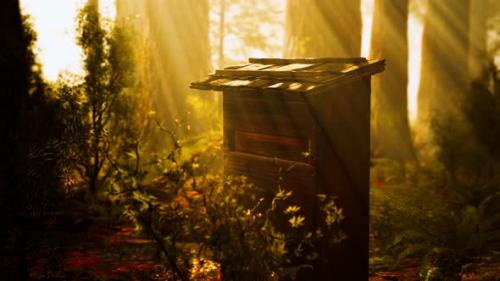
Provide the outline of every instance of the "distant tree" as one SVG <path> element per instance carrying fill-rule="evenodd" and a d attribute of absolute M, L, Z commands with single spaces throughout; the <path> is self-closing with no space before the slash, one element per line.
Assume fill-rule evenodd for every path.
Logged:
<path fill-rule="evenodd" d="M 278 32 L 284 23 L 282 17 L 282 9 L 285 5 L 279 5 L 279 1 L 273 0 L 252 1 L 236 0 L 211 0 L 210 3 L 213 10 L 217 11 L 217 16 L 211 22 L 212 26 L 210 31 L 213 38 L 213 49 L 217 51 L 218 63 L 219 67 L 245 62 L 254 52 L 264 53 L 270 56 L 281 53 L 283 43 L 279 38 Z M 231 50 L 223 42 L 228 38 L 236 38 L 237 42 L 231 42 Z"/>
<path fill-rule="evenodd" d="M 107 90 L 106 79 L 108 70 L 106 62 L 105 45 L 105 32 L 101 25 L 101 21 L 99 13 L 98 0 L 89 0 L 80 12 L 78 23 L 79 32 L 78 43 L 82 48 L 84 56 L 84 68 L 85 72 L 84 83 L 81 88 L 83 97 L 85 97 L 81 121 L 86 130 L 84 138 L 80 138 L 80 147 L 78 152 L 82 154 L 79 159 L 82 171 L 83 178 L 87 181 L 90 191 L 95 193 L 100 182 L 100 175 L 106 161 L 105 155 L 106 145 L 106 127 L 109 121 L 110 115 L 109 108 L 114 99 L 115 94 Z M 85 118 L 88 113 L 88 120 Z"/>
<path fill-rule="evenodd" d="M 288 0 L 286 19 L 286 31 L 285 56 L 290 57 L 359 57 L 361 49 L 361 39 L 362 27 L 360 5 L 360 0 L 344 1 L 346 0 L 332 0 L 328 1 L 318 0 Z"/>
<path fill-rule="evenodd" d="M 469 41 L 470 46 L 469 63 L 469 77 L 472 79 L 478 79 L 482 75 L 483 69 L 488 65 L 487 40 L 487 24 L 488 20 L 492 14 L 490 10 L 490 5 L 489 0 L 474 0 L 470 2 L 470 18 Z"/>
<path fill-rule="evenodd" d="M 375 0 L 372 30 L 370 58 L 385 58 L 387 62 L 386 70 L 382 73 L 373 78 L 372 88 L 373 98 L 374 124 L 372 128 L 373 134 L 374 149 L 377 155 L 403 161 L 408 160 L 415 160 L 408 120 L 408 100 L 407 95 L 408 73 L 408 49 L 407 34 L 408 0 L 393 1 L 387 0 Z"/>
<path fill-rule="evenodd" d="M 418 95 L 418 121 L 419 127 L 424 129 L 425 134 L 432 118 L 440 118 L 440 115 L 457 114 L 460 100 L 463 96 L 468 86 L 469 22 L 469 0 L 456 0 L 453 5 L 437 0 L 429 0 L 426 14 L 424 18 L 424 27 L 422 47 L 421 76 L 420 87 Z"/>
<path fill-rule="evenodd" d="M 225 57 L 224 52 L 224 42 L 226 30 L 225 31 L 226 11 L 226 0 L 219 0 L 219 15 L 218 42 L 218 64 L 219 68 L 220 68 L 224 67 L 225 63 L 224 62 Z"/>

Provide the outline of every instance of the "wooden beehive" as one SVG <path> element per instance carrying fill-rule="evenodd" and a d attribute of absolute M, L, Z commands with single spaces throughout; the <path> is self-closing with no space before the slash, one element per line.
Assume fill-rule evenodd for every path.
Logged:
<path fill-rule="evenodd" d="M 317 268 L 310 280 L 368 280 L 369 169 L 370 145 L 370 76 L 384 70 L 384 60 L 367 60 L 363 58 L 275 59 L 271 58 L 251 59 L 248 64 L 218 70 L 203 81 L 191 83 L 192 88 L 211 90 L 223 91 L 223 110 L 224 144 L 226 161 L 225 173 L 246 175 L 251 181 L 272 193 L 279 184 L 293 190 L 293 200 L 302 206 L 313 225 L 317 211 L 317 194 L 334 195 L 345 216 L 343 229 L 349 237 L 327 254 L 328 266 Z"/>

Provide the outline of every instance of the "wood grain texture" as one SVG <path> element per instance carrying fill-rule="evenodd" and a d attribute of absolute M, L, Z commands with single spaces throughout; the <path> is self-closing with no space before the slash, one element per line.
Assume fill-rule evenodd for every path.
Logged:
<path fill-rule="evenodd" d="M 323 88 L 312 95 L 291 95 L 284 91 L 278 90 L 271 92 L 247 89 L 243 90 L 233 89 L 224 91 L 223 101 L 224 115 L 225 174 L 246 175 L 251 181 L 265 190 L 265 196 L 269 201 L 279 186 L 294 191 L 290 203 L 300 205 L 307 216 L 307 226 L 312 230 L 319 223 L 318 218 L 319 208 L 316 195 L 320 193 L 335 196 L 337 204 L 342 208 L 345 218 L 343 228 L 349 239 L 322 254 L 329 262 L 318 266 L 309 280 L 367 280 L 368 264 L 368 237 L 370 130 L 370 76 L 360 75 L 342 83 Z M 296 156 L 307 150 L 310 154 L 310 159 L 302 159 Z M 287 221 L 285 218 L 277 223 L 282 227 L 287 227 Z"/>
<path fill-rule="evenodd" d="M 244 152 L 290 160 L 301 161 L 307 160 L 304 155 L 309 149 L 308 144 L 309 142 L 307 138 L 290 137 L 284 136 L 246 132 L 235 130 L 235 151 Z"/>

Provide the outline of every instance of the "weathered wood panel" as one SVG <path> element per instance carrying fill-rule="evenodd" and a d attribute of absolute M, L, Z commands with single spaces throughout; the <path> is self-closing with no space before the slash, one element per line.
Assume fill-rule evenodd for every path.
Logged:
<path fill-rule="evenodd" d="M 337 245 L 326 255 L 333 258 L 326 267 L 320 269 L 318 274 L 322 276 L 329 274 L 343 278 L 338 280 L 368 280 L 368 246 L 369 224 L 369 165 L 370 153 L 369 149 L 370 137 L 370 78 L 364 78 L 353 82 L 329 88 L 325 94 L 316 97 L 311 100 L 311 110 L 316 117 L 324 137 L 318 139 L 317 172 L 317 178 L 321 192 L 336 196 L 338 205 L 344 210 L 345 222 L 342 226 L 348 237 L 346 241 Z M 339 261 L 338 257 L 343 257 Z"/>
<path fill-rule="evenodd" d="M 348 58 L 298 58 L 294 59 L 274 58 L 249 58 L 250 63 L 273 64 L 278 64 L 301 63 L 363 63 L 367 62 L 367 59 L 363 57 L 350 57 Z"/>
<path fill-rule="evenodd" d="M 299 191 L 306 194 L 313 194 L 317 192 L 315 182 L 316 170 L 312 165 L 305 163 L 274 158 L 239 152 L 225 152 L 225 173 L 229 174 L 244 175 L 248 176 L 250 180 L 257 184 L 262 184 L 262 188 L 269 187 L 273 190 L 280 184 L 290 189 Z M 280 177 L 283 178 L 281 184 Z"/>
<path fill-rule="evenodd" d="M 316 173 L 315 168 L 311 165 L 304 163 L 273 158 L 238 152 L 226 152 L 225 157 L 225 173 L 235 175 L 244 175 L 248 177 L 249 181 L 253 183 L 264 190 L 263 196 L 266 200 L 264 205 L 268 205 L 279 187 L 294 192 L 288 201 L 288 205 L 297 205 L 301 206 L 301 213 L 307 217 L 306 225 L 313 227 L 316 223 L 316 210 L 315 210 L 317 194 Z M 287 227 L 288 221 L 285 219 L 278 222 L 278 226 L 283 227 Z"/>
<path fill-rule="evenodd" d="M 251 153 L 290 160 L 312 163 L 316 149 L 315 136 L 317 129 L 309 108 L 304 99 L 300 101 L 290 100 L 278 94 L 270 95 L 262 94 L 257 91 L 238 92 L 230 91 L 224 94 L 224 140 L 225 148 L 229 151 L 237 151 Z"/>
<path fill-rule="evenodd" d="M 235 145 L 234 147 L 235 151 L 245 152 L 272 157 L 276 157 L 289 160 L 302 161 L 307 161 L 305 154 L 310 150 L 309 145 L 310 141 L 306 138 L 291 137 L 275 135 L 246 132 L 235 130 Z"/>

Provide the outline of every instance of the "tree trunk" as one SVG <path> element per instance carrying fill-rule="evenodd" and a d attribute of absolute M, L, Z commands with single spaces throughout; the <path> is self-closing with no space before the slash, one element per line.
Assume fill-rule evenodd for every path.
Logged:
<path fill-rule="evenodd" d="M 468 84 L 469 21 L 469 0 L 455 0 L 452 6 L 447 1 L 435 0 L 429 0 L 427 11 L 424 20 L 424 28 L 422 45 L 421 78 L 418 96 L 418 123 L 425 139 L 429 136 L 430 122 L 433 118 L 437 118 L 441 115 L 457 115 L 460 107 L 459 103 L 467 88 Z"/>
<path fill-rule="evenodd" d="M 2 9 L 0 9 L 0 37 L 3 41 L 0 45 L 0 61 L 2 93 L 2 101 L 0 107 L 0 147 L 2 163 L 0 167 L 0 188 L 2 192 L 8 186 L 15 183 L 8 184 L 9 179 L 12 175 L 12 170 L 16 159 L 15 154 L 19 136 L 19 120 L 22 109 L 25 105 L 28 93 L 29 66 L 27 60 L 27 41 L 25 37 L 20 8 L 19 4 L 19 0 L 7 0 L 2 5 Z"/>
<path fill-rule="evenodd" d="M 375 0 L 372 30 L 371 53 L 370 58 L 385 58 L 387 62 L 386 70 L 373 78 L 372 89 L 374 119 L 372 129 L 373 150 L 376 156 L 385 157 L 401 161 L 415 160 L 408 121 L 407 95 L 408 73 L 408 55 L 407 32 L 408 8 L 408 0 L 393 1 L 389 0 Z"/>
<path fill-rule="evenodd" d="M 469 42 L 470 46 L 469 61 L 469 75 L 471 79 L 477 79 L 481 77 L 485 68 L 487 67 L 488 62 L 488 58 L 486 46 L 487 40 L 487 21 L 489 17 L 489 12 L 490 12 L 488 0 L 474 0 L 470 2 L 470 19 Z"/>
<path fill-rule="evenodd" d="M 361 39 L 362 27 L 360 5 L 360 0 L 331 0 L 327 1 L 321 0 L 288 0 L 286 19 L 286 32 L 285 57 L 359 57 L 361 49 Z"/>
<path fill-rule="evenodd" d="M 24 27 L 19 0 L 7 0 L 2 6 L 0 13 L 0 37 L 3 41 L 0 45 L 0 68 L 2 75 L 0 75 L 2 100 L 0 104 L 0 156 L 2 160 L 0 166 L 0 208 L 5 208 L 11 210 L 4 212 L 7 217 L 23 216 L 22 206 L 25 206 L 21 195 L 23 186 L 20 179 L 25 179 L 25 168 L 29 149 L 35 144 L 27 129 L 31 124 L 24 123 L 27 111 L 30 87 L 31 69 L 30 59 L 32 55 L 29 51 L 29 46 L 32 40 L 31 35 L 26 32 Z"/>
<path fill-rule="evenodd" d="M 0 157 L 1 161 L 0 168 L 0 207 L 3 211 L 0 216 L 3 225 L 0 236 L 9 239 L 0 245 L 0 250 L 8 259 L 12 257 L 12 262 L 5 265 L 2 274 L 8 280 L 29 280 L 29 271 L 31 264 L 29 259 L 30 249 L 26 244 L 36 245 L 37 239 L 24 234 L 29 233 L 19 222 L 26 217 L 25 207 L 27 203 L 23 195 L 25 186 L 20 181 L 25 179 L 27 174 L 25 170 L 26 165 L 27 151 L 35 144 L 27 135 L 26 130 L 27 124 L 23 124 L 23 113 L 28 105 L 31 71 L 29 45 L 32 39 L 25 31 L 20 6 L 19 0 L 7 0 L 2 2 L 2 7 L 0 11 L 0 37 L 3 41 L 0 45 L 0 78 L 2 101 L 0 105 Z M 12 236 L 16 231 L 19 235 Z"/>
<path fill-rule="evenodd" d="M 218 66 L 219 68 L 223 68 L 225 63 L 224 62 L 225 57 L 224 56 L 224 52 L 225 26 L 225 9 L 226 11 L 225 5 L 225 1 L 227 0 L 220 0 L 219 9 L 219 36 L 218 57 Z"/>

